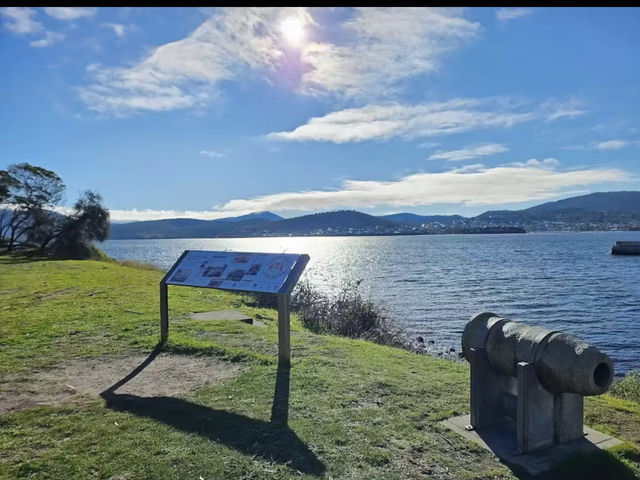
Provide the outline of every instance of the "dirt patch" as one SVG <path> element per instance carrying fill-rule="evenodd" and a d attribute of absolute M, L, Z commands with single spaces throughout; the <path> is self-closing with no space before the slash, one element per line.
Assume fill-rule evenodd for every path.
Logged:
<path fill-rule="evenodd" d="M 29 377 L 17 378 L 6 378 L 0 381 L 0 414 L 45 405 L 57 405 L 65 403 L 74 403 L 98 398 L 101 392 L 123 379 L 148 358 L 143 355 L 122 358 L 104 357 L 71 361 L 35 373 Z M 141 396 L 182 396 L 194 389 L 236 375 L 240 369 L 239 365 L 223 361 L 213 357 L 160 354 L 133 378 L 116 390 L 117 393 L 126 393 Z"/>

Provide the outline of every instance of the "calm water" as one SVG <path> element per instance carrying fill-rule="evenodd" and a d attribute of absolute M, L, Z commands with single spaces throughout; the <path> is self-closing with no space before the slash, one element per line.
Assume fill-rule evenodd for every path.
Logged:
<path fill-rule="evenodd" d="M 167 270 L 185 249 L 307 253 L 312 257 L 304 276 L 323 289 L 338 289 L 346 279 L 363 279 L 362 288 L 411 333 L 434 341 L 437 348 L 445 350 L 452 346 L 459 350 L 462 329 L 472 314 L 488 310 L 515 320 L 539 324 L 553 329 L 566 330 L 600 347 L 615 360 L 617 374 L 640 366 L 640 256 L 612 256 L 609 252 L 616 240 L 640 240 L 640 232 L 592 232 L 586 233 L 555 233 L 512 235 L 464 235 L 365 237 L 304 237 L 225 239 L 109 240 L 101 246 L 109 256 L 119 259 L 134 259 L 155 264 Z"/>

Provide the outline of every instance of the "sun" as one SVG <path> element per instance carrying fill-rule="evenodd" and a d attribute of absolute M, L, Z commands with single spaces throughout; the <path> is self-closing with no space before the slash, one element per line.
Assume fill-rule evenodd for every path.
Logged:
<path fill-rule="evenodd" d="M 286 42 L 295 47 L 300 46 L 306 38 L 306 28 L 305 30 L 306 23 L 303 19 L 297 16 L 289 16 L 283 20 L 280 26 L 280 30 Z"/>

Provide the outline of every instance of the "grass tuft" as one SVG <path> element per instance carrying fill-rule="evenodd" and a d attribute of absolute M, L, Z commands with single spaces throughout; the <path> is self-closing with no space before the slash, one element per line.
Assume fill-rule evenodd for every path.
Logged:
<path fill-rule="evenodd" d="M 640 403 L 640 370 L 633 370 L 626 375 L 623 379 L 614 382 L 610 388 L 610 393 L 615 396 L 622 399 L 634 401 Z"/>

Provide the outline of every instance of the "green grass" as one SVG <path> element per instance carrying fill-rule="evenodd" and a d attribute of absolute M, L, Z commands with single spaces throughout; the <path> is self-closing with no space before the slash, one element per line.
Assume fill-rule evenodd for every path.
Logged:
<path fill-rule="evenodd" d="M 117 394 L 82 404 L 41 407 L 0 416 L 0 478 L 63 479 L 255 479 L 322 478 L 329 479 L 514 478 L 518 476 L 483 449 L 440 427 L 439 420 L 468 411 L 468 365 L 437 359 L 363 341 L 309 333 L 293 317 L 288 425 L 271 421 L 277 373 L 276 311 L 250 307 L 241 296 L 211 290 L 170 287 L 171 334 L 165 350 L 177 355 L 214 355 L 228 362 L 241 362 L 242 370 L 236 377 L 171 398 Z M 32 372 L 73 358 L 149 353 L 158 338 L 158 283 L 163 274 L 158 271 L 99 261 L 53 261 L 0 257 L 0 380 L 18 375 L 26 380 Z M 547 478 L 640 478 L 640 405 L 607 395 L 586 401 L 586 423 L 628 441 L 617 449 L 568 462 Z M 263 329 L 240 323 L 188 321 L 188 312 L 236 308 L 268 325 Z M 280 408 L 287 397 L 277 392 L 277 404 Z"/>

